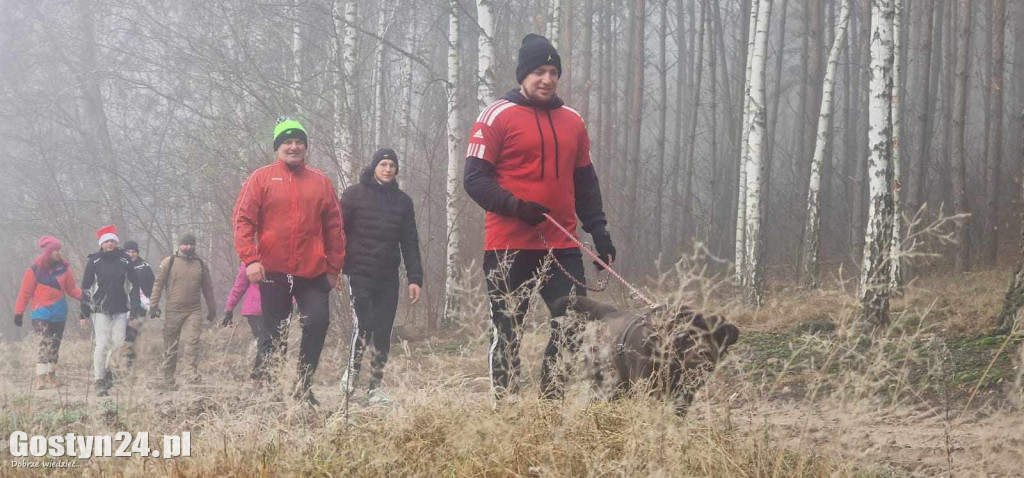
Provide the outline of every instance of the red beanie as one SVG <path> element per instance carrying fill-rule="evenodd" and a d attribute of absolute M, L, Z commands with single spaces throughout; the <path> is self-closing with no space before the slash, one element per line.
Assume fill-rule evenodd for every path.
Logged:
<path fill-rule="evenodd" d="M 98 229 L 96 232 L 96 237 L 100 246 L 105 242 L 109 240 L 114 240 L 119 242 L 119 238 L 117 234 L 116 226 L 111 225 Z"/>

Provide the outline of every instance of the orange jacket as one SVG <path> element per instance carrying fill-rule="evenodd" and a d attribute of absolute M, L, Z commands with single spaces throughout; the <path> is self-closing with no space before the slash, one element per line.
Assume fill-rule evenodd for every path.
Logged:
<path fill-rule="evenodd" d="M 341 208 L 333 184 L 324 173 L 305 165 L 292 169 L 280 160 L 254 171 L 243 186 L 236 202 L 233 221 L 236 253 L 245 265 L 260 261 L 267 272 L 283 273 L 305 278 L 315 278 L 325 273 L 338 275 L 344 265 L 345 241 Z"/>
<path fill-rule="evenodd" d="M 22 283 L 15 306 L 15 314 L 23 314 L 27 306 L 31 305 L 31 312 L 30 317 L 35 320 L 56 321 L 63 321 L 67 318 L 68 309 L 65 294 L 69 295 L 76 299 L 81 299 L 82 295 L 81 289 L 77 287 L 75 280 L 67 264 L 61 264 L 51 270 L 44 272 L 38 270 L 37 266 L 33 266 L 26 270 L 23 276 Z"/>

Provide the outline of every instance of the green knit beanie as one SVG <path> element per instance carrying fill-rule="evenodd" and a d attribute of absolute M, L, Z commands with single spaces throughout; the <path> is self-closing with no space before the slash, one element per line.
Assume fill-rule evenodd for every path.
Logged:
<path fill-rule="evenodd" d="M 306 132 L 303 127 L 298 121 L 287 119 L 277 124 L 274 130 L 274 135 L 273 148 L 275 152 L 284 141 L 295 138 L 300 139 L 308 145 L 308 140 Z"/>

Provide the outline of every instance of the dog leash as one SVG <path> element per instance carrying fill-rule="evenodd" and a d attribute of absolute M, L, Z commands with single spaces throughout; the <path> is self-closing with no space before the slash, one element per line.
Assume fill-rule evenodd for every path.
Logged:
<path fill-rule="evenodd" d="M 570 239 L 583 251 L 593 259 L 600 265 L 607 270 L 609 274 L 629 289 L 633 296 L 645 303 L 649 309 L 655 309 L 659 307 L 656 303 L 647 297 L 636 287 L 624 278 L 612 268 L 593 251 L 579 240 L 564 227 L 548 214 L 544 212 L 543 216 L 566 236 Z M 565 269 L 556 259 L 555 262 L 566 276 L 578 284 L 582 285 L 571 275 L 567 273 Z M 537 231 L 543 240 L 543 237 L 538 227 Z M 553 251 L 553 249 L 549 247 L 549 251 Z"/>

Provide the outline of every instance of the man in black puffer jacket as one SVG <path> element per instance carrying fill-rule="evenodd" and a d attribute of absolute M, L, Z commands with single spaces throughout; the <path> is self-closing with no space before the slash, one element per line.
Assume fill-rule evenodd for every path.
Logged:
<path fill-rule="evenodd" d="M 392 329 L 397 308 L 399 287 L 399 265 L 404 258 L 409 285 L 410 304 L 418 303 L 423 276 L 413 203 L 410 197 L 399 189 L 396 177 L 398 173 L 398 156 L 392 149 L 381 149 L 374 154 L 371 164 L 362 172 L 359 183 L 349 187 L 343 192 L 341 200 L 347 244 L 344 272 L 349 282 L 354 324 L 352 350 L 349 365 L 341 384 L 343 393 L 349 394 L 354 391 L 365 347 L 372 345 L 372 375 L 369 385 L 370 402 L 387 401 L 386 395 L 378 390 L 383 376 L 383 369 L 388 359 Z"/>

